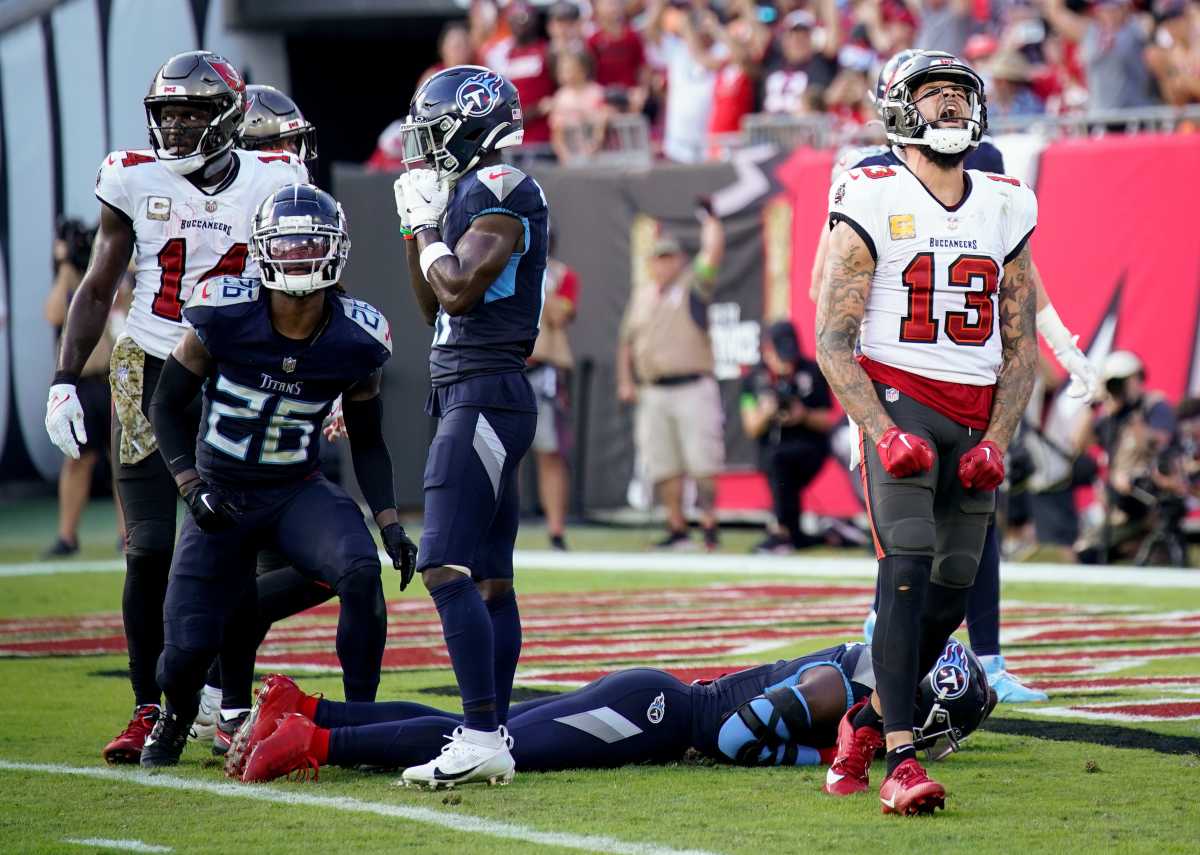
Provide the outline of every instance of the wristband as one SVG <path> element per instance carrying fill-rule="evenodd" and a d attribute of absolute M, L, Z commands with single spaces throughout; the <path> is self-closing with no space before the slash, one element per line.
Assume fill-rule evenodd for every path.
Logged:
<path fill-rule="evenodd" d="M 59 370 L 53 375 L 52 385 L 69 385 L 73 386 L 77 385 L 80 376 L 71 372 Z"/>
<path fill-rule="evenodd" d="M 453 253 L 447 245 L 440 241 L 426 246 L 422 251 L 420 255 L 420 266 L 424 276 L 428 281 L 429 271 L 433 263 L 443 257 L 453 255 Z"/>
<path fill-rule="evenodd" d="M 411 228 L 411 234 L 414 236 L 428 229 L 437 229 L 439 226 L 435 223 L 424 223 Z"/>
<path fill-rule="evenodd" d="M 1050 303 L 1037 312 L 1036 319 L 1037 330 L 1056 353 L 1069 348 L 1072 344 L 1072 335 L 1063 323 L 1054 306 Z"/>

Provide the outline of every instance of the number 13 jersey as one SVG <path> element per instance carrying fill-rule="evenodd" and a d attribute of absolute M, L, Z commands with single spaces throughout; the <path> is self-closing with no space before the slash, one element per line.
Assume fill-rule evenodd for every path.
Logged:
<path fill-rule="evenodd" d="M 858 341 L 865 359 L 934 381 L 980 387 L 994 385 L 1002 360 L 997 293 L 1004 285 L 1004 266 L 1019 255 L 1037 223 L 1037 201 L 1032 191 L 1014 178 L 966 169 L 963 200 L 951 208 L 941 204 L 905 165 L 867 166 L 845 172 L 831 187 L 829 205 L 830 228 L 843 221 L 857 232 L 876 262 Z"/>
<path fill-rule="evenodd" d="M 114 151 L 102 162 L 96 181 L 96 197 L 132 226 L 135 237 L 135 283 L 133 301 L 127 321 L 127 333 L 148 354 L 165 360 L 188 326 L 182 311 L 197 283 L 222 275 L 258 277 L 258 267 L 248 256 L 252 216 L 261 201 L 284 185 L 309 182 L 307 170 L 293 155 L 233 150 L 234 166 L 230 176 L 212 193 L 204 192 L 157 161 L 151 151 Z"/>

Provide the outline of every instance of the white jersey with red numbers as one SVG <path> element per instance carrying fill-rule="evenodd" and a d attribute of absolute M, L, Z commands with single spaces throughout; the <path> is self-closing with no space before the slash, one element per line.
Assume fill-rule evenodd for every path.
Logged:
<path fill-rule="evenodd" d="M 193 290 L 201 281 L 221 275 L 258 276 L 258 268 L 248 254 L 252 218 L 261 201 L 284 185 L 309 182 L 307 170 L 294 155 L 234 150 L 235 169 L 215 192 L 207 194 L 157 161 L 152 151 L 113 151 L 102 164 L 97 177 L 96 196 L 131 225 L 135 236 L 135 289 L 125 331 L 147 353 L 164 360 L 188 328 L 181 312 Z"/>
<path fill-rule="evenodd" d="M 838 179 L 830 190 L 829 211 L 831 229 L 840 220 L 856 230 L 876 262 L 860 332 L 859 349 L 868 359 L 932 380 L 975 386 L 992 386 L 996 381 L 1002 358 L 997 292 L 1004 287 L 1004 266 L 1022 251 L 1037 222 L 1037 201 L 1032 191 L 1015 178 L 972 170 L 965 170 L 966 193 L 956 206 L 946 207 L 934 197 L 905 165 L 853 168 Z"/>

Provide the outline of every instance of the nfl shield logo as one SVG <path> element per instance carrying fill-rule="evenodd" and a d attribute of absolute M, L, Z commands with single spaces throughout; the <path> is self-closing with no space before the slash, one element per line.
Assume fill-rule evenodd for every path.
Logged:
<path fill-rule="evenodd" d="M 216 212 L 218 205 L 217 201 L 212 200 L 205 203 L 205 208 L 206 212 L 211 214 Z"/>
<path fill-rule="evenodd" d="M 293 357 L 284 357 L 282 361 L 282 370 L 286 373 L 293 373 L 297 366 L 297 360 Z"/>
<path fill-rule="evenodd" d="M 885 390 L 885 400 L 890 403 L 896 403 L 899 399 L 899 391 L 894 388 L 890 387 Z"/>

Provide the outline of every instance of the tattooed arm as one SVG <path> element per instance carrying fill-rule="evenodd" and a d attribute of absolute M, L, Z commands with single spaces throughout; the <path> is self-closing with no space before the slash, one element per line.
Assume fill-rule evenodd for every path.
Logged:
<path fill-rule="evenodd" d="M 838 222 L 829 235 L 823 282 L 817 304 L 816 327 L 816 347 L 818 364 L 827 381 L 849 416 L 863 429 L 873 442 L 877 442 L 894 423 L 886 413 L 869 378 L 856 360 L 854 351 L 876 263 L 862 239 L 847 222 Z"/>
<path fill-rule="evenodd" d="M 991 440 L 1002 450 L 1006 450 L 1026 406 L 1038 371 L 1038 355 L 1036 321 L 1037 288 L 1031 269 L 1030 249 L 1026 244 L 1017 257 L 1006 265 L 999 297 L 999 314 L 1003 353 L 1002 364 L 996 385 L 990 422 L 983 440 Z"/>

